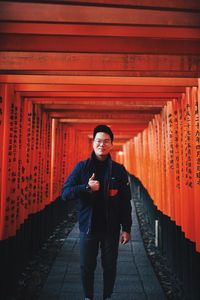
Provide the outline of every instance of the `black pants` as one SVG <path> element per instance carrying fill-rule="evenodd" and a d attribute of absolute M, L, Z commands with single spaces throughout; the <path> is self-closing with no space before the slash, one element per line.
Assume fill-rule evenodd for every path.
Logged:
<path fill-rule="evenodd" d="M 99 249 L 100 246 L 101 252 L 101 259 L 103 271 L 103 281 L 104 285 L 103 296 L 105 298 L 110 297 L 113 291 L 116 276 L 116 272 L 119 241 L 119 232 L 113 235 L 97 234 L 86 234 L 82 232 L 80 234 L 80 255 L 81 275 L 82 281 L 85 297 L 93 299 L 94 291 L 94 274 L 97 262 L 97 258 Z"/>

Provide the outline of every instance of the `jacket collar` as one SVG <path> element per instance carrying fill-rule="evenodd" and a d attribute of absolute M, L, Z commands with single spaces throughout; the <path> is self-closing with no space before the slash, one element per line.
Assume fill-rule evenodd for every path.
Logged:
<path fill-rule="evenodd" d="M 93 150 L 90 156 L 89 161 L 90 162 L 93 164 L 96 159 L 97 161 L 97 158 L 94 151 Z M 110 152 L 107 156 L 106 160 L 108 161 L 108 162 L 112 160 L 111 157 Z"/>

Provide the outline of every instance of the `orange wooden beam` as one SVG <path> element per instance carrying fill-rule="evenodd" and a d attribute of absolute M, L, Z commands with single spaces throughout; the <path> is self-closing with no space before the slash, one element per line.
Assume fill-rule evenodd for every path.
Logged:
<path fill-rule="evenodd" d="M 128 116 L 125 114 L 146 114 L 155 114 L 160 112 L 162 107 L 163 106 L 151 106 L 149 105 L 148 107 L 144 106 L 127 107 L 126 109 L 118 107 L 119 106 L 111 107 L 96 106 L 95 104 L 92 106 L 85 106 L 84 108 L 80 109 L 78 107 L 74 108 L 64 107 L 62 106 L 61 108 L 53 106 L 46 105 L 46 106 L 42 105 L 43 110 L 44 110 L 52 115 L 52 114 L 67 113 L 65 114 L 76 112 L 79 114 L 84 114 L 82 115 L 87 116 L 87 112 L 91 112 L 93 114 L 95 109 L 95 112 L 98 112 L 100 110 L 102 114 L 106 114 L 107 115 L 108 113 L 117 114 L 117 112 L 118 112 L 124 116 Z"/>
<path fill-rule="evenodd" d="M 26 98 L 33 102 L 38 103 L 48 103 L 52 104 L 55 103 L 59 103 L 61 104 L 65 102 L 67 103 L 68 100 L 73 100 L 81 103 L 85 100 L 91 101 L 91 97 L 78 97 L 74 95 L 74 97 L 69 97 L 67 96 L 68 92 L 50 91 L 41 91 L 40 89 L 33 91 L 31 91 L 26 88 L 22 87 L 21 91 L 18 86 L 16 89 L 16 92 L 19 92 L 21 96 Z M 147 94 L 147 97 L 143 97 L 139 92 L 140 96 L 136 97 L 127 97 L 125 93 L 121 98 L 116 98 L 111 95 L 107 94 L 107 97 L 101 97 L 101 95 L 100 95 L 93 100 L 98 101 L 107 101 L 104 99 L 110 100 L 108 101 L 116 100 L 120 100 L 126 103 L 126 101 L 137 104 L 138 103 L 144 102 L 144 103 L 148 104 L 152 102 L 155 104 L 161 103 L 166 100 L 170 100 L 172 98 L 180 98 L 180 94 L 178 93 L 170 93 L 174 96 L 173 97 L 169 97 L 167 93 L 164 97 L 150 97 L 152 96 Z M 127 92 L 129 89 L 129 87 L 127 87 Z"/>
<path fill-rule="evenodd" d="M 101 98 L 98 98 L 97 102 L 95 97 L 92 101 L 91 98 L 85 99 L 72 98 L 70 99 L 65 97 L 61 98 L 39 98 L 41 97 L 36 98 L 28 97 L 26 94 L 25 98 L 29 101 L 34 102 L 32 103 L 42 104 L 50 106 L 50 105 L 58 107 L 69 107 L 82 109 L 86 106 L 91 105 L 91 106 L 95 104 L 95 107 L 112 107 L 116 105 L 120 106 L 119 109 L 128 107 L 143 106 L 147 106 L 145 107 L 152 106 L 159 107 L 163 105 L 168 101 L 177 97 L 172 97 L 168 98 L 167 96 L 164 98 L 157 98 L 156 100 L 153 98 L 148 97 L 147 99 L 143 98 L 136 98 L 133 100 L 130 98 L 123 98 L 119 100 L 111 98 L 99 99 Z"/>
<path fill-rule="evenodd" d="M 128 53 L 132 54 L 136 53 L 143 54 L 164 54 L 171 55 L 169 54 L 190 55 L 199 55 L 200 51 L 200 40 L 189 40 L 183 38 L 178 40 L 170 39 L 145 38 L 119 37 L 99 37 L 77 36 L 38 35 L 10 34 L 0 34 L 0 38 L 1 42 L 0 47 L 0 51 L 19 51 L 24 52 L 29 51 L 48 52 L 67 52 L 106 53 Z"/>
<path fill-rule="evenodd" d="M 67 71 L 61 70 L 63 71 L 53 70 L 46 71 L 42 70 L 33 70 L 35 71 L 29 70 L 0 70 L 0 74 L 8 74 L 10 75 L 15 74 L 22 75 L 49 76 L 68 76 L 66 77 L 74 76 L 91 77 L 89 76 L 98 77 L 104 76 L 111 77 L 163 77 L 168 78 L 166 77 L 189 78 L 195 78 L 199 77 L 199 71 L 196 70 L 192 71 L 179 71 L 171 70 L 173 71 L 167 70 L 160 71 L 148 70 L 144 70 L 140 71 L 134 70 L 133 71 L 129 70 L 114 70 L 108 71 L 100 70 L 96 70 L 90 71 L 92 70 L 71 71 Z"/>
<path fill-rule="evenodd" d="M 63 0 L 59 2 L 66 3 L 77 3 L 81 4 L 86 2 L 91 4 L 104 5 L 104 6 L 109 5 L 118 6 L 122 7 L 123 6 L 127 7 L 129 6 L 133 7 L 148 8 L 148 7 L 153 8 L 151 7 L 159 8 L 163 7 L 164 8 L 188 9 L 190 10 L 193 9 L 200 9 L 200 4 L 198 0 L 192 0 L 188 1 L 182 0 L 161 0 L 163 1 L 157 0 L 153 0 L 155 1 L 149 0 L 125 0 L 121 1 L 117 0 L 86 0 L 75 0 L 71 1 L 67 0 Z M 54 0 L 50 0 L 47 2 L 55 2 Z"/>
<path fill-rule="evenodd" d="M 140 71 L 134 70 L 105 70 L 107 71 L 101 70 L 82 70 L 78 71 L 74 70 L 61 70 L 63 71 L 55 70 L 47 70 L 49 71 L 41 70 L 0 70 L 0 74 L 9 74 L 9 75 L 13 74 L 24 75 L 36 75 L 41 76 L 39 75 L 48 76 L 69 76 L 67 77 L 74 76 L 90 76 L 99 77 L 101 76 L 120 77 L 171 77 L 176 78 L 174 77 L 181 78 L 192 78 L 199 77 L 199 72 L 198 70 L 186 71 L 165 70 L 161 71 L 153 70 L 144 70 Z"/>
<path fill-rule="evenodd" d="M 159 86 L 157 85 L 166 86 L 178 86 L 182 87 L 189 86 L 198 86 L 198 78 L 186 78 L 156 77 L 119 77 L 99 76 L 93 77 L 95 76 L 56 76 L 24 75 L 0 75 L 0 83 L 21 83 L 14 86 L 17 91 L 33 91 L 37 89 L 41 91 L 48 88 L 52 91 L 55 89 L 57 84 L 62 90 L 61 84 L 71 84 L 94 85 L 106 85 L 108 86 L 113 85 L 140 86 Z M 44 86 L 45 83 L 48 83 L 48 85 Z"/>
<path fill-rule="evenodd" d="M 129 92 L 128 86 L 127 88 L 127 92 L 123 93 L 124 92 L 111 92 L 113 93 L 103 92 L 99 93 L 98 91 L 88 92 L 82 91 L 84 92 L 73 92 L 65 91 L 64 95 L 63 96 L 63 97 L 68 98 L 72 98 L 76 101 L 87 100 L 92 100 L 92 98 L 96 101 L 105 101 L 109 99 L 122 101 L 127 99 L 128 100 L 134 100 L 134 98 L 138 99 L 145 100 L 149 98 L 152 100 L 153 98 L 156 102 L 156 99 L 160 100 L 161 99 L 166 99 L 177 98 L 181 96 L 181 93 L 171 92 L 172 93 L 153 92 L 149 93 L 147 92 L 141 93 L 143 92 Z M 65 87 L 61 86 L 57 86 L 57 90 L 62 91 L 64 91 Z M 46 86 L 46 91 L 51 90 L 51 86 Z M 39 92 L 40 90 L 38 87 L 38 96 L 41 97 Z M 54 97 L 53 93 L 51 97 Z M 44 89 L 45 90 L 45 87 L 43 87 Z"/>
<path fill-rule="evenodd" d="M 2 51 L 0 54 L 0 60 L 1 70 L 24 70 L 66 70 L 77 71 L 73 75 L 78 75 L 79 71 L 84 70 L 96 71 L 101 70 L 106 76 L 106 72 L 111 71 L 137 71 L 138 74 L 147 71 L 157 72 L 157 76 L 161 75 L 163 71 L 173 71 L 177 73 L 184 71 L 189 73 L 193 71 L 198 75 L 200 71 L 199 56 L 153 55 L 113 54 L 104 54 L 62 53 L 22 52 L 6 52 Z"/>
<path fill-rule="evenodd" d="M 78 84 L 74 85 L 69 84 L 65 84 L 65 91 L 70 92 L 77 92 L 77 97 L 79 92 L 99 92 L 99 94 L 107 92 L 107 94 L 114 92 L 123 92 L 124 94 L 133 92 L 142 93 L 146 92 L 147 93 L 163 93 L 166 95 L 169 93 L 181 93 L 185 92 L 185 87 L 183 86 L 155 86 L 143 85 L 145 86 L 137 85 L 129 85 L 127 90 L 127 85 L 94 85 L 86 85 L 88 84 L 82 85 Z M 34 96 L 36 92 L 32 91 L 33 92 L 26 92 L 26 95 L 30 97 L 30 96 Z M 51 93 L 50 96 L 55 97 L 57 93 Z M 58 95 L 65 97 L 63 93 L 62 92 Z M 41 92 L 41 95 L 45 96 L 45 92 Z M 19 86 L 17 84 L 16 86 L 17 90 L 19 90 Z M 23 90 L 24 86 L 24 85 L 21 85 Z M 49 92 L 47 92 L 46 96 L 48 96 Z"/>
<path fill-rule="evenodd" d="M 88 120 L 93 119 L 106 119 L 120 121 L 126 120 L 126 121 L 134 119 L 135 120 L 139 120 L 144 122 L 148 120 L 150 121 L 153 118 L 154 114 L 153 112 L 141 112 L 140 110 L 136 111 L 122 112 L 119 113 L 115 111 L 109 110 L 107 112 L 97 111 L 96 110 L 87 112 L 83 112 L 72 110 L 68 110 L 64 111 L 63 110 L 59 111 L 51 111 L 47 113 L 53 118 L 64 118 L 85 120 L 88 119 Z M 155 113 L 157 113 L 157 111 L 155 108 Z"/>
<path fill-rule="evenodd" d="M 0 2 L 0 20 L 11 21 L 24 21 L 45 22 L 78 23 L 91 23 L 112 24 L 153 25 L 186 26 L 193 27 L 200 27 L 200 21 L 198 12 L 191 12 L 167 10 L 151 9 L 125 8 L 89 6 L 56 4 L 40 3 L 30 3 Z"/>
<path fill-rule="evenodd" d="M 57 116 L 60 120 L 58 120 L 62 123 L 74 124 L 72 123 L 81 124 L 87 123 L 91 124 L 95 124 L 91 127 L 98 125 L 96 124 L 103 124 L 101 123 L 108 124 L 118 124 L 119 122 L 119 120 L 117 119 L 103 118 L 86 119 L 74 118 L 64 118 L 66 117 L 60 118 L 62 117 Z M 148 122 L 153 118 L 151 117 L 152 118 L 142 119 L 144 120 L 132 119 L 120 119 L 120 123 L 121 125 L 125 124 L 124 125 L 130 124 L 137 125 L 139 124 L 144 130 L 148 124 Z M 56 119 L 56 115 L 55 117 Z"/>
<path fill-rule="evenodd" d="M 151 38 L 174 39 L 200 39 L 200 28 L 181 27 L 177 27 L 161 26 L 157 27 L 149 25 L 148 26 L 136 25 L 132 26 L 126 25 L 121 26 L 119 25 L 114 25 L 94 24 L 90 25 L 84 24 L 70 24 L 44 23 L 22 22 L 13 22 L 15 21 L 10 22 L 2 21 L 0 28 L 0 33 L 4 33 L 11 34 L 15 33 L 20 34 L 31 34 L 32 36 L 40 34 L 47 35 L 51 35 L 80 36 L 96 36 L 127 37 L 138 37 Z"/>
<path fill-rule="evenodd" d="M 131 103 L 127 104 L 122 102 L 118 103 L 115 101 L 106 100 L 108 101 L 103 101 L 99 104 L 96 103 L 98 102 L 92 101 L 88 102 L 84 104 L 84 105 L 79 102 L 75 104 L 67 104 L 69 103 L 61 104 L 53 104 L 47 103 L 42 106 L 44 110 L 55 110 L 53 111 L 60 110 L 76 110 L 74 109 L 81 111 L 89 111 L 94 109 L 103 111 L 109 109 L 113 110 L 114 109 L 120 111 L 128 110 L 128 111 L 132 110 L 136 110 L 141 109 L 139 110 L 143 111 L 148 109 L 150 111 L 155 109 L 159 109 L 165 105 L 167 101 L 160 102 L 148 102 L 148 104 L 143 102 L 144 101 L 139 101 L 136 103 Z M 40 105 L 42 102 L 41 100 Z"/>

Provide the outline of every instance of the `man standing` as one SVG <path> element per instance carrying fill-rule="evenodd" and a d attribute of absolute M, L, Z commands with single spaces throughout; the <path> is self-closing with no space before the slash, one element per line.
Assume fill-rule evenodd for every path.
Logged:
<path fill-rule="evenodd" d="M 62 193 L 63 200 L 74 199 L 79 199 L 79 218 L 80 240 L 80 255 L 81 277 L 85 296 L 85 300 L 93 299 L 94 291 L 94 276 L 99 248 L 101 249 L 101 258 L 103 270 L 103 280 L 104 286 L 103 295 L 103 299 L 111 299 L 115 281 L 119 241 L 125 245 L 130 239 L 130 234 L 132 222 L 131 217 L 131 196 L 129 183 L 127 173 L 124 167 L 111 159 L 110 152 L 114 138 L 113 133 L 109 127 L 105 125 L 99 125 L 94 129 L 93 136 L 93 151 L 90 158 L 84 161 L 80 161 L 69 176 L 63 186 Z"/>

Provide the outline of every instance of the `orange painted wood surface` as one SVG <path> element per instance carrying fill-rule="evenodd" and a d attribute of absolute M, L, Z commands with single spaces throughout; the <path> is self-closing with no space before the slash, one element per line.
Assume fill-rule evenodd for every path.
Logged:
<path fill-rule="evenodd" d="M 53 35 L 60 36 L 58 35 L 73 36 L 109 36 L 114 37 L 118 36 L 129 37 L 155 38 L 174 39 L 189 39 L 187 40 L 197 39 L 198 41 L 200 34 L 200 28 L 180 27 L 175 27 L 167 26 L 166 24 L 161 27 L 157 27 L 150 25 L 146 26 L 142 25 L 136 25 L 132 26 L 128 25 L 119 25 L 91 24 L 93 25 L 73 23 L 75 24 L 44 23 L 40 24 L 32 22 L 22 22 L 20 21 L 16 22 L 2 21 L 0 28 L 0 33 L 7 33 L 30 34 L 34 35 L 36 34 Z"/>
<path fill-rule="evenodd" d="M 196 243 L 196 250 L 199 251 L 200 247 L 199 212 L 200 214 L 199 198 L 200 178 L 199 171 L 199 160 L 200 156 L 199 145 L 200 140 L 199 135 L 200 130 L 199 123 L 199 105 L 198 90 L 196 86 L 192 88 L 186 88 L 180 103 L 175 99 L 167 103 L 162 110 L 161 114 L 155 116 L 146 128 L 134 138 L 134 147 L 130 147 L 130 142 L 126 143 L 124 163 L 129 171 L 134 173 L 142 182 L 147 189 L 150 195 L 158 209 L 168 216 L 180 226 L 185 235 L 185 237 Z M 136 158 L 131 163 L 132 157 Z"/>
<path fill-rule="evenodd" d="M 176 40 L 172 39 L 145 38 L 121 37 L 104 37 L 100 36 L 98 37 L 78 36 L 44 35 L 6 34 L 0 34 L 0 38 L 1 42 L 0 47 L 0 51 L 16 51 L 25 52 L 29 51 L 40 52 L 64 52 L 68 53 L 72 52 L 77 53 L 103 53 L 146 54 L 179 55 L 199 55 L 200 51 L 200 41 L 191 39 L 182 39 L 180 38 Z M 171 47 L 172 43 L 174 47 Z"/>
<path fill-rule="evenodd" d="M 181 26 L 198 27 L 200 23 L 198 12 L 188 11 L 189 12 L 181 11 L 159 10 L 150 8 L 143 10 L 136 8 L 129 8 L 103 7 L 71 5 L 40 3 L 16 3 L 12 2 L 6 3 L 2 2 L 0 5 L 0 19 L 6 21 L 10 20 L 15 21 L 22 20 L 20 21 L 50 22 L 57 21 L 57 23 L 79 23 L 122 24 L 134 25 L 139 24 L 147 25 L 150 24 L 161 26 L 167 24 L 173 26 Z"/>
<path fill-rule="evenodd" d="M 103 70 L 105 74 L 108 71 L 131 71 L 158 71 L 163 72 L 168 69 L 172 72 L 174 71 L 179 72 L 192 72 L 199 71 L 199 55 L 194 56 L 160 55 L 155 56 L 150 54 L 140 55 L 142 54 L 113 54 L 79 53 L 56 53 L 32 52 L 34 53 L 26 52 L 8 52 L 2 51 L 0 57 L 1 70 L 63 70 L 82 71 L 87 70 L 94 71 Z"/>

